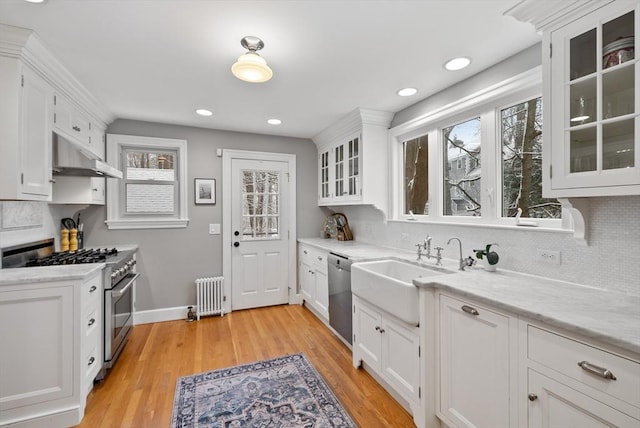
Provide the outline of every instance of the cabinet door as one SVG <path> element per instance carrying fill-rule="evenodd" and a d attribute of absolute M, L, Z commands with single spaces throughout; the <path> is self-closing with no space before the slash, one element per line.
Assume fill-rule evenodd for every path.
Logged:
<path fill-rule="evenodd" d="M 106 179 L 103 177 L 91 177 L 91 195 L 92 193 L 91 202 L 93 204 L 100 205 L 104 205 L 105 201 L 105 195 Z"/>
<path fill-rule="evenodd" d="M 319 171 L 318 183 L 319 187 L 318 192 L 318 203 L 322 205 L 322 204 L 330 201 L 332 197 L 331 190 L 332 192 L 330 177 L 330 150 L 326 149 L 327 150 L 320 150 L 318 158 L 318 173 Z"/>
<path fill-rule="evenodd" d="M 56 132 L 84 147 L 89 149 L 89 144 L 90 122 L 84 114 L 69 100 L 60 94 L 54 95 L 54 120 L 53 127 Z"/>
<path fill-rule="evenodd" d="M 3 422 L 2 417 L 3 412 L 28 406 L 36 406 L 40 403 L 50 403 L 54 400 L 70 397 L 74 394 L 73 378 L 74 358 L 74 306 L 74 288 L 72 284 L 67 286 L 0 292 L 0 369 L 0 426 Z M 32 407 L 34 412 L 39 407 Z"/>
<path fill-rule="evenodd" d="M 446 296 L 440 295 L 439 315 L 440 402 L 439 412 L 447 419 L 459 427 L 506 427 L 510 425 L 509 386 L 510 371 L 508 317 Z"/>
<path fill-rule="evenodd" d="M 338 202 L 355 201 L 361 199 L 361 189 L 360 185 L 361 181 L 361 139 L 359 133 L 332 148 L 333 174 L 333 199 Z"/>
<path fill-rule="evenodd" d="M 35 195 L 34 199 L 43 200 L 49 199 L 51 192 L 51 127 L 50 123 L 51 113 L 51 100 L 52 88 L 39 76 L 28 68 L 23 66 L 22 92 L 20 114 L 20 137 L 21 169 L 20 192 L 27 195 L 26 199 L 31 199 L 28 195 Z"/>
<path fill-rule="evenodd" d="M 358 349 L 353 351 L 359 355 L 361 359 L 376 370 L 380 370 L 381 366 L 382 343 L 381 330 L 383 329 L 381 316 L 377 311 L 356 302 L 355 307 L 354 332 L 355 338 L 354 346 Z"/>
<path fill-rule="evenodd" d="M 557 381 L 547 377 L 529 368 L 528 373 L 529 408 L 528 415 L 528 428 L 558 428 L 575 427 L 588 428 L 623 427 L 640 427 L 639 421 Z"/>
<path fill-rule="evenodd" d="M 638 39 L 637 17 L 638 11 L 637 2 L 615 2 L 577 20 L 551 34 L 552 56 L 550 60 L 550 102 L 545 103 L 545 126 L 551 127 L 551 191 L 565 189 L 581 189 L 583 193 L 555 192 L 555 196 L 585 196 L 610 195 L 605 188 L 613 186 L 636 186 L 640 185 L 639 144 L 640 125 L 638 80 L 640 76 L 640 68 L 634 55 L 634 40 Z"/>
<path fill-rule="evenodd" d="M 105 130 L 99 126 L 89 122 L 89 126 L 88 145 L 90 150 L 101 160 L 105 160 Z"/>
<path fill-rule="evenodd" d="M 315 298 L 314 303 L 316 308 L 320 313 L 322 315 L 328 319 L 329 315 L 328 309 L 329 301 L 328 278 L 326 272 L 316 270 L 314 271 L 315 283 Z"/>
<path fill-rule="evenodd" d="M 410 329 L 400 324 L 383 317 L 382 322 L 382 357 L 381 361 L 382 365 L 382 370 L 385 375 L 403 395 L 412 400 L 417 400 L 419 396 L 420 364 L 419 347 L 419 336 Z"/>
<path fill-rule="evenodd" d="M 300 267 L 300 280 L 301 292 L 305 301 L 312 303 L 315 301 L 315 274 L 312 267 L 308 264 L 304 262 L 301 262 Z"/>

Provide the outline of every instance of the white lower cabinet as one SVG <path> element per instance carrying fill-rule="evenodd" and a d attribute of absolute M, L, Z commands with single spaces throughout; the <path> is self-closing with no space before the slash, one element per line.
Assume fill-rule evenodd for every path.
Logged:
<path fill-rule="evenodd" d="M 526 417 L 521 417 L 522 423 L 529 427 L 561 428 L 569 426 L 582 427 L 640 427 L 640 363 L 624 356 L 613 353 L 591 344 L 524 321 L 520 321 L 521 345 L 526 353 L 523 357 L 524 390 L 519 394 L 527 399 Z"/>
<path fill-rule="evenodd" d="M 328 253 L 317 248 L 302 244 L 298 245 L 298 268 L 300 288 L 300 292 L 304 301 L 323 318 L 328 322 L 329 314 L 328 310 L 329 300 L 327 267 L 327 257 Z"/>
<path fill-rule="evenodd" d="M 85 281 L 60 281 L 29 284 L 5 285 L 0 287 L 0 378 L 0 426 L 13 425 L 27 427 L 65 427 L 78 424 L 83 417 L 87 394 L 101 365 L 102 303 L 102 281 L 101 270 Z"/>
<path fill-rule="evenodd" d="M 415 410 L 419 406 L 420 394 L 420 339 L 418 327 L 409 325 L 388 314 L 374 306 L 368 304 L 354 295 L 353 300 L 354 309 L 353 324 L 353 365 L 359 367 L 363 361 Z"/>
<path fill-rule="evenodd" d="M 459 427 L 508 427 L 517 419 L 516 410 L 511 407 L 511 385 L 517 376 L 517 372 L 512 361 L 515 356 L 510 351 L 510 317 L 476 304 L 440 294 L 439 299 L 439 369 L 440 375 L 438 416 L 449 425 Z"/>

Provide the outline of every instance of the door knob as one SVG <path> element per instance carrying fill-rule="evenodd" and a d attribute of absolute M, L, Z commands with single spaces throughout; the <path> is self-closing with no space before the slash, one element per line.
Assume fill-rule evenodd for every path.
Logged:
<path fill-rule="evenodd" d="M 238 247 L 240 245 L 239 242 L 234 242 L 233 245 L 234 247 Z"/>
<path fill-rule="evenodd" d="M 238 236 L 239 235 L 239 231 L 234 231 L 234 236 Z"/>
<path fill-rule="evenodd" d="M 529 393 L 528 396 L 529 401 L 533 401 L 537 400 L 538 396 L 534 393 Z"/>

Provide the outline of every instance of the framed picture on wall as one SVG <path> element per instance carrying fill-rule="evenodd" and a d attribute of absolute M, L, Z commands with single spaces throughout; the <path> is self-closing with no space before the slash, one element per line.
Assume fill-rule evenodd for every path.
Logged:
<path fill-rule="evenodd" d="M 195 204 L 216 204 L 216 180 L 214 179 L 196 178 L 194 187 L 195 193 Z"/>

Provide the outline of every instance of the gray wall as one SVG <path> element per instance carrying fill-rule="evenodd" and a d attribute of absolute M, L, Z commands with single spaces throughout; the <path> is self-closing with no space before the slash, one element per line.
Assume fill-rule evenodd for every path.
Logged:
<path fill-rule="evenodd" d="M 194 279 L 203 276 L 222 274 L 222 235 L 208 235 L 209 223 L 222 223 L 222 158 L 215 156 L 218 148 L 295 154 L 297 166 L 297 237 L 317 236 L 324 217 L 317 205 L 317 152 L 312 140 L 241 133 L 117 119 L 108 129 L 108 133 L 182 139 L 188 140 L 188 205 L 190 222 L 186 229 L 108 230 L 105 224 L 106 212 L 105 207 L 89 207 L 81 213 L 85 223 L 85 239 L 88 246 L 134 243 L 139 245 L 138 266 L 143 275 L 137 283 L 137 310 L 148 310 L 184 306 L 196 303 Z M 217 205 L 194 205 L 193 178 L 216 178 Z"/>

